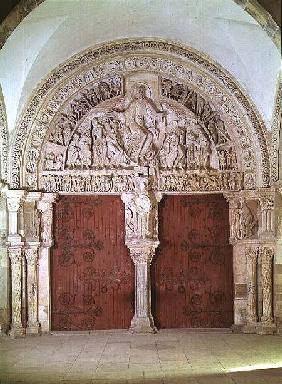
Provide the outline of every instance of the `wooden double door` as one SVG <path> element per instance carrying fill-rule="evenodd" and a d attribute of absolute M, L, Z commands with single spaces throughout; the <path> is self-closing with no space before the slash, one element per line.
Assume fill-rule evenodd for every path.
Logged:
<path fill-rule="evenodd" d="M 124 206 L 119 196 L 61 196 L 54 209 L 54 239 L 55 245 L 52 250 L 51 261 L 51 325 L 53 330 L 128 329 L 134 314 L 134 267 L 125 243 Z M 232 249 L 229 243 L 228 205 L 222 195 L 200 195 L 192 196 L 164 196 L 159 205 L 159 235 L 160 245 L 156 252 L 151 268 L 152 298 L 152 311 L 157 328 L 198 327 L 230 327 L 233 322 L 233 300 Z"/>
<path fill-rule="evenodd" d="M 134 314 L 134 267 L 127 248 L 124 243 L 124 206 L 119 196 L 109 196 L 61 196 L 54 209 L 54 236 L 55 246 L 52 251 L 51 262 L 51 325 L 53 330 L 125 329 L 130 326 L 130 322 Z"/>
<path fill-rule="evenodd" d="M 215 328 L 230 327 L 233 323 L 233 275 L 232 248 L 229 244 L 229 222 L 228 205 L 223 195 L 190 195 L 164 196 L 159 205 L 159 233 L 160 245 L 156 252 L 151 268 L 152 288 L 152 311 L 157 328 L 174 328 L 179 327 L 196 328 Z"/>

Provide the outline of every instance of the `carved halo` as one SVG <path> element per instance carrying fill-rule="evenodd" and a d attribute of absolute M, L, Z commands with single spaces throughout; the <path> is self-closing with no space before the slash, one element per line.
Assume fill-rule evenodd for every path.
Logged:
<path fill-rule="evenodd" d="M 211 123 L 217 118 L 217 123 L 228 128 L 224 135 L 236 143 L 241 152 L 237 153 L 237 158 L 242 159 L 241 171 L 245 173 L 244 186 L 247 190 L 256 186 L 267 186 L 269 182 L 269 162 L 263 124 L 259 119 L 256 110 L 232 79 L 221 68 L 194 51 L 171 43 L 149 40 L 137 40 L 108 44 L 96 49 L 89 50 L 71 59 L 64 65 L 55 70 L 36 92 L 18 125 L 17 132 L 12 151 L 12 171 L 10 177 L 11 185 L 15 188 L 26 185 L 30 189 L 38 188 L 40 172 L 38 174 L 38 160 L 42 145 L 50 135 L 55 123 L 67 111 L 70 118 L 70 107 L 79 121 L 81 117 L 84 122 L 94 106 L 89 101 L 89 96 L 93 95 L 93 86 L 98 88 L 101 105 L 111 104 L 112 100 L 127 96 L 123 83 L 130 82 L 131 75 L 137 77 L 145 71 L 158 80 L 158 85 L 161 89 L 160 99 L 155 106 L 164 98 L 169 106 L 178 104 L 178 110 L 185 108 L 193 112 L 202 124 L 205 118 L 201 110 L 205 105 L 206 111 L 212 115 Z M 157 102 L 154 92 L 145 98 L 152 104 Z M 169 93 L 164 86 L 164 81 L 170 81 L 173 85 Z M 120 89 L 113 90 L 112 86 L 119 78 L 121 82 Z M 199 183 L 204 183 L 204 177 L 211 179 L 210 175 L 202 175 Z M 60 177 L 52 170 L 55 179 L 58 185 Z M 223 175 L 216 189 L 222 189 Z M 181 177 L 189 180 L 184 168 Z M 211 131 L 202 126 L 207 137 Z M 141 82 L 146 83 L 147 79 L 142 74 Z M 86 189 L 86 180 L 83 180 L 84 186 L 77 190 Z M 99 177 L 102 175 L 92 175 L 87 171 L 89 177 Z M 111 81 L 110 91 L 106 84 Z M 84 113 L 80 102 L 84 102 Z M 212 109 L 212 104 L 216 105 L 218 109 Z M 213 99 L 209 103 L 209 94 Z M 23 179 L 19 178 L 22 170 Z M 114 177 L 119 175 L 114 170 Z M 109 56 L 115 52 L 116 57 Z M 255 140 L 260 144 L 258 149 Z M 224 128 L 216 130 L 224 132 Z M 81 182 L 78 177 L 76 184 Z M 50 190 L 57 191 L 53 186 Z M 244 187 L 237 185 L 237 189 Z"/>

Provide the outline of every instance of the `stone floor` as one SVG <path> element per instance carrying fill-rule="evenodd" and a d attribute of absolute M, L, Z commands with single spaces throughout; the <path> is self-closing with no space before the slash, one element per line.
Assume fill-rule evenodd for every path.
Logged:
<path fill-rule="evenodd" d="M 28 337 L 21 339 L 0 338 L 0 383 L 21 383 L 30 384 L 35 383 L 44 384 L 49 383 L 82 384 L 86 383 L 147 384 L 272 384 L 282 384 L 282 336 L 272 336 L 243 335 L 221 332 L 193 332 L 186 330 L 164 330 L 155 335 L 131 335 L 124 331 L 98 331 L 93 333 L 44 335 L 40 337 Z"/>

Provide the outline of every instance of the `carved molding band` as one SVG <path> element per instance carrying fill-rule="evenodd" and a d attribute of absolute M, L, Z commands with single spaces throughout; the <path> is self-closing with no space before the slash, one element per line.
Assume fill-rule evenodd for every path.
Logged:
<path fill-rule="evenodd" d="M 54 171 L 54 167 L 86 169 L 100 167 L 113 168 L 118 164 L 127 167 L 133 164 L 145 165 L 153 159 L 153 163 L 157 163 L 159 168 L 201 168 L 232 169 L 238 166 L 240 170 L 244 169 L 244 184 L 247 189 L 254 188 L 256 184 L 269 185 L 269 162 L 263 124 L 257 116 L 257 112 L 230 77 L 219 67 L 203 58 L 197 53 L 169 43 L 148 40 L 112 43 L 101 47 L 96 50 L 89 50 L 70 60 L 49 78 L 36 93 L 19 124 L 12 154 L 11 163 L 13 167 L 11 178 L 12 186 L 17 187 L 23 183 L 32 188 L 36 187 L 38 182 L 37 163 L 43 142 L 48 135 L 49 141 L 46 157 L 41 166 Z M 164 88 L 160 97 L 154 90 L 158 88 L 156 81 L 158 72 L 165 79 L 175 78 L 171 92 L 166 97 Z M 23 165 L 22 150 L 26 146 L 24 181 L 19 180 L 20 169 Z M 132 127 L 137 134 L 135 143 L 126 144 Z M 179 88 L 183 90 L 181 97 L 188 100 L 184 103 L 174 100 Z M 131 92 L 136 81 L 144 84 L 143 89 L 139 86 L 135 94 Z M 60 124 L 64 125 L 65 137 L 58 139 Z M 58 127 L 57 136 L 46 131 L 54 125 Z M 229 135 L 236 144 L 236 155 L 228 141 Z M 69 77 L 73 68 L 82 71 L 75 77 Z M 145 68 L 148 75 L 146 82 L 139 75 Z M 111 60 L 107 56 L 112 53 L 123 54 Z M 121 87 L 119 81 L 112 83 L 113 79 L 119 79 L 121 76 L 125 78 Z M 113 111 L 110 106 L 115 99 L 115 111 L 110 116 L 108 111 Z M 138 103 L 146 107 L 146 111 L 138 112 Z M 104 60 L 93 69 L 93 63 L 99 58 Z M 260 150 L 254 150 L 253 140 L 258 141 Z M 55 91 L 49 100 L 46 95 L 51 89 Z M 180 66 L 175 54 L 184 59 Z M 155 55 L 156 50 L 170 59 Z M 138 123 L 142 117 L 143 112 L 143 126 Z M 183 136 L 185 124 L 189 128 Z M 196 87 L 197 92 L 186 92 Z M 60 139 L 66 149 L 60 148 Z M 135 72 L 137 76 L 133 82 L 132 77 Z M 212 104 L 207 98 L 212 95 Z M 218 82 L 213 81 L 213 76 L 217 77 Z M 174 152 L 170 149 L 174 147 L 178 143 Z M 91 63 L 91 69 L 85 65 Z M 102 101 L 97 103 L 95 97 Z M 166 137 L 161 133 L 166 131 Z"/>

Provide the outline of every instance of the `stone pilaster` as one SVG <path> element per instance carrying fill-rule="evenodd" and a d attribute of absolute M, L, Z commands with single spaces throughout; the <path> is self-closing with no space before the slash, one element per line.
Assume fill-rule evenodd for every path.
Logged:
<path fill-rule="evenodd" d="M 53 244 L 53 204 L 56 198 L 57 194 L 51 193 L 43 193 L 37 205 L 38 209 L 41 214 L 41 232 L 40 234 L 41 246 L 39 250 L 38 289 L 38 319 L 41 326 L 41 332 L 49 332 L 50 328 L 50 272 L 49 268 L 50 250 Z"/>
<path fill-rule="evenodd" d="M 22 250 L 23 244 L 21 235 L 19 233 L 19 219 L 18 215 L 25 193 L 23 190 L 7 190 L 6 193 L 8 213 L 8 253 L 10 262 L 11 276 L 10 293 L 11 291 L 11 320 L 10 335 L 13 337 L 22 337 L 25 333 L 25 329 L 23 325 L 23 316 L 22 312 L 23 302 L 23 273 L 24 261 L 22 255 Z"/>
<path fill-rule="evenodd" d="M 243 328 L 244 333 L 255 333 L 255 328 L 256 326 L 258 313 L 257 312 L 257 271 L 258 251 L 258 247 L 250 247 L 246 248 L 247 277 L 247 310 L 246 323 L 247 323 Z"/>
<path fill-rule="evenodd" d="M 38 318 L 38 253 L 39 243 L 30 243 L 25 250 L 25 254 L 27 269 L 27 317 L 28 319 L 26 332 L 29 334 L 36 334 L 40 333 L 40 326 Z"/>

